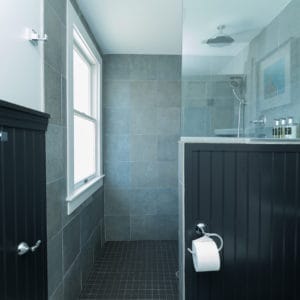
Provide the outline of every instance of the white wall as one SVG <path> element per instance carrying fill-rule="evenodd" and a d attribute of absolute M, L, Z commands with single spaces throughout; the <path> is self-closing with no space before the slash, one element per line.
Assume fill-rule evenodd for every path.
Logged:
<path fill-rule="evenodd" d="M 24 1 L 16 0 L 0 0 L 0 79 L 0 99 L 34 109 L 44 111 L 43 90 L 43 45 L 33 46 L 26 38 L 26 28 L 32 28 L 39 32 L 43 30 L 43 16 L 42 12 L 43 8 L 43 0 L 28 0 Z"/>

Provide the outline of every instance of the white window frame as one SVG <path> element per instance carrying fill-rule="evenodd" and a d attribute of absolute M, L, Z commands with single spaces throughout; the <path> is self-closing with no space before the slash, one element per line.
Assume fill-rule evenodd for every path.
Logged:
<path fill-rule="evenodd" d="M 102 59 L 85 28 L 69 0 L 67 6 L 67 199 L 66 197 L 67 204 L 68 216 L 72 213 L 103 185 L 103 178 L 102 139 Z M 88 178 L 76 184 L 74 182 L 74 114 L 92 121 L 96 123 L 96 172 Z M 75 110 L 73 102 L 73 50 L 75 46 L 78 49 L 80 54 L 92 65 L 92 94 L 91 96 L 93 117 Z"/>

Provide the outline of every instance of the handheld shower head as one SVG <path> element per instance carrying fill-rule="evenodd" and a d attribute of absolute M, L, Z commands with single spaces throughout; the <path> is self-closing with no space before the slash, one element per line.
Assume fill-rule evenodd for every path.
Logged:
<path fill-rule="evenodd" d="M 244 92 L 244 78 L 241 76 L 232 76 L 234 77 L 230 77 L 230 79 L 229 84 L 236 99 L 236 100 L 242 104 L 246 104 L 245 101 L 242 96 Z"/>
<path fill-rule="evenodd" d="M 242 87 L 244 83 L 244 78 L 240 76 L 236 76 L 234 77 L 230 77 L 230 81 L 229 83 L 230 87 L 235 89 L 242 88 Z"/>
<path fill-rule="evenodd" d="M 239 82 L 235 80 L 231 80 L 229 84 L 230 84 L 230 87 L 235 89 L 240 87 L 240 83 Z"/>
<path fill-rule="evenodd" d="M 246 103 L 245 98 L 243 98 L 243 97 L 245 90 L 245 78 L 242 76 L 232 76 L 234 77 L 230 77 L 229 86 L 231 87 L 234 97 L 238 102 L 239 103 L 238 108 L 238 124 L 237 128 L 238 130 L 237 135 L 238 139 L 240 137 L 241 125 L 242 119 L 244 114 L 244 110 Z"/>

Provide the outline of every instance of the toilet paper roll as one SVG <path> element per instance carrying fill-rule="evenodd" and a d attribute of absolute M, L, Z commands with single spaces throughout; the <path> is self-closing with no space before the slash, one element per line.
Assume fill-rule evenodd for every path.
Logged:
<path fill-rule="evenodd" d="M 192 241 L 192 254 L 194 267 L 196 272 L 220 271 L 220 257 L 218 249 L 216 243 L 210 237 L 206 236 L 205 236 L 203 237 L 202 237 Z"/>

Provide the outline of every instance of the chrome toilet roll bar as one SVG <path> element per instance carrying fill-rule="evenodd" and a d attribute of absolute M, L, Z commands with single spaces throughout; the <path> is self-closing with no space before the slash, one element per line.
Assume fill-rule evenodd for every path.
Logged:
<path fill-rule="evenodd" d="M 218 248 L 219 253 L 223 248 L 223 239 L 219 234 L 215 233 L 209 233 L 205 231 L 206 225 L 207 224 L 202 223 L 198 223 L 196 227 L 196 233 L 199 235 L 210 237 L 216 237 L 220 240 L 220 244 Z M 192 254 L 193 254 L 193 252 L 190 248 L 186 249 Z"/>
<path fill-rule="evenodd" d="M 197 224 L 195 230 L 198 235 L 206 235 L 205 229 L 206 225 L 207 224 L 202 223 L 198 223 L 200 224 Z"/>

